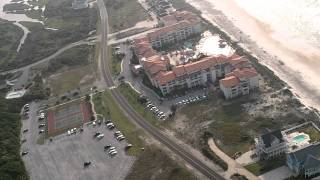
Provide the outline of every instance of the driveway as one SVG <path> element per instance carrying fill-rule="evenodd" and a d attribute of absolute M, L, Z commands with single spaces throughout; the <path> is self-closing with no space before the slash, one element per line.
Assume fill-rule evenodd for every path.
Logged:
<path fill-rule="evenodd" d="M 223 152 L 217 147 L 213 139 L 211 139 L 213 138 L 209 139 L 208 143 L 212 151 L 224 161 L 228 164 L 228 169 L 225 173 L 225 178 L 230 179 L 230 178 L 233 174 L 238 173 L 245 176 L 249 179 L 252 180 L 258 180 L 259 178 L 247 170 L 238 163 Z"/>

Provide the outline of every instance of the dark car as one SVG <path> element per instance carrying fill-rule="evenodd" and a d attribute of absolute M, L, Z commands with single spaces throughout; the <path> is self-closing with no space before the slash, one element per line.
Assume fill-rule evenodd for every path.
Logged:
<path fill-rule="evenodd" d="M 111 144 L 107 144 L 109 145 L 105 145 L 104 148 L 105 151 L 109 149 L 111 146 Z"/>
<path fill-rule="evenodd" d="M 91 165 L 91 162 L 90 161 L 86 161 L 85 163 L 84 161 L 84 168 L 85 168 Z"/>
<path fill-rule="evenodd" d="M 24 156 L 28 154 L 28 151 L 25 151 L 20 154 L 23 156 Z"/>
<path fill-rule="evenodd" d="M 94 139 L 95 138 L 101 134 L 100 132 L 96 132 L 94 135 Z"/>

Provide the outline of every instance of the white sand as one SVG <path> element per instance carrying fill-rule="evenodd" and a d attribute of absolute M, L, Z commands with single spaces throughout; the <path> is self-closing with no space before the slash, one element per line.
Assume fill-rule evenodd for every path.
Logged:
<path fill-rule="evenodd" d="M 270 26 L 259 21 L 250 15 L 236 4 L 233 0 L 185 0 L 189 3 L 202 12 L 204 17 L 212 23 L 217 25 L 240 42 L 245 47 L 258 56 L 261 63 L 267 65 L 272 70 L 293 89 L 293 92 L 297 94 L 306 105 L 311 106 L 320 110 L 320 73 L 317 72 L 320 70 L 320 52 L 317 50 L 302 43 L 294 42 L 284 38 L 276 39 L 275 37 L 285 37 L 285 33 L 283 36 L 279 35 L 279 32 L 275 33 Z"/>

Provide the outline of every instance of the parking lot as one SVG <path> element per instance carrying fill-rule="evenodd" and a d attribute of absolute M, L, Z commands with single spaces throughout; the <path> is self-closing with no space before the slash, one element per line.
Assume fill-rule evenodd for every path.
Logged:
<path fill-rule="evenodd" d="M 134 161 L 133 157 L 126 155 L 125 150 L 127 143 L 125 140 L 118 142 L 114 136 L 115 129 L 110 131 L 103 123 L 101 126 L 83 125 L 83 132 L 77 131 L 77 133 L 69 136 L 65 133 L 52 138 L 52 142 L 47 139 L 43 145 L 38 144 L 37 142 L 40 137 L 38 126 L 37 110 L 38 106 L 33 102 L 30 106 L 29 119 L 23 120 L 22 131 L 28 128 L 27 132 L 22 133 L 22 139 L 26 139 L 26 142 L 22 144 L 21 151 L 29 153 L 22 157 L 32 180 L 71 180 L 75 179 L 79 180 L 115 179 L 124 179 L 131 167 Z M 113 158 L 104 150 L 104 146 L 109 144 L 113 145 L 118 153 Z M 97 131 L 103 133 L 104 137 L 99 140 L 93 136 Z M 92 162 L 88 167 L 84 168 L 84 162 Z"/>

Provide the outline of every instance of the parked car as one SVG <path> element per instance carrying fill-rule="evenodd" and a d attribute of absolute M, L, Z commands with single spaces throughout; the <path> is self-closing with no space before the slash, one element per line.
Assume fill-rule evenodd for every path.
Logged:
<path fill-rule="evenodd" d="M 24 151 L 20 154 L 23 156 L 27 155 L 29 152 L 28 151 Z"/>
<path fill-rule="evenodd" d="M 28 129 L 24 129 L 23 132 L 24 133 L 28 132 Z"/>
<path fill-rule="evenodd" d="M 113 123 L 109 123 L 106 125 L 110 130 L 115 128 L 115 125 Z"/>
<path fill-rule="evenodd" d="M 114 136 L 118 136 L 123 134 L 119 131 L 116 131 L 114 134 Z"/>
<path fill-rule="evenodd" d="M 107 144 L 109 145 L 105 145 L 104 148 L 105 151 L 109 149 L 111 146 L 111 144 Z"/>
<path fill-rule="evenodd" d="M 117 140 L 120 141 L 124 140 L 126 138 L 122 135 L 121 135 L 117 137 Z"/>
<path fill-rule="evenodd" d="M 97 136 L 97 140 L 98 138 L 99 140 L 103 138 L 104 136 L 104 134 L 101 134 Z"/>
<path fill-rule="evenodd" d="M 117 151 L 115 151 L 108 153 L 112 156 L 115 156 L 117 153 Z"/>
<path fill-rule="evenodd" d="M 95 138 L 101 134 L 101 132 L 96 132 L 93 137 Z"/>
<path fill-rule="evenodd" d="M 40 130 L 39 133 L 40 134 L 44 133 L 44 130 Z"/>
<path fill-rule="evenodd" d="M 126 150 L 130 149 L 133 145 L 132 144 L 128 144 L 127 146 L 126 144 L 125 150 Z"/>
<path fill-rule="evenodd" d="M 39 123 L 38 128 L 41 128 L 45 126 L 45 124 L 40 124 Z"/>
<path fill-rule="evenodd" d="M 85 168 L 91 165 L 91 162 L 90 161 L 86 161 L 85 163 L 84 161 L 84 168 Z"/>

